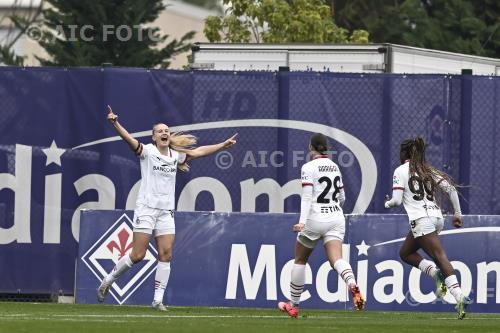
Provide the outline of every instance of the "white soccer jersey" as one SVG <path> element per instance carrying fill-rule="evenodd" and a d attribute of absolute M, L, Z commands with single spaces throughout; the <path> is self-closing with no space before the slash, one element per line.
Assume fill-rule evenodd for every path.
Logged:
<path fill-rule="evenodd" d="M 343 211 L 339 199 L 339 195 L 343 185 L 341 174 L 337 165 L 325 155 L 320 155 L 302 166 L 301 175 L 302 186 L 313 186 L 313 191 L 311 207 L 307 219 L 320 222 L 328 222 L 341 219 L 344 219 Z"/>
<path fill-rule="evenodd" d="M 140 156 L 141 178 L 141 183 L 137 200 L 137 204 L 143 204 L 149 207 L 160 209 L 171 210 L 175 209 L 175 190 L 176 174 L 178 165 L 184 163 L 186 159 L 186 154 L 170 149 L 168 155 L 162 155 L 158 150 L 156 146 L 151 144 L 144 145 Z"/>
<path fill-rule="evenodd" d="M 442 218 L 441 208 L 436 204 L 435 199 L 433 194 L 432 183 L 428 181 L 425 182 L 416 175 L 410 177 L 409 170 L 409 161 L 406 161 L 403 165 L 399 166 L 394 172 L 393 181 L 393 190 L 403 190 L 403 204 L 410 220 L 412 221 L 422 217 L 437 217 Z"/>

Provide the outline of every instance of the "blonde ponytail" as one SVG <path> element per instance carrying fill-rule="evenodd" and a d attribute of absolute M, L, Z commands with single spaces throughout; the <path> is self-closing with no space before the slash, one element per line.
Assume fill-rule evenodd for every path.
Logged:
<path fill-rule="evenodd" d="M 197 142 L 197 138 L 190 134 L 184 134 L 181 132 L 175 132 L 171 134 L 169 139 L 170 141 L 169 147 L 179 152 L 185 153 L 190 150 L 194 148 L 194 146 Z M 187 172 L 190 168 L 186 161 L 182 164 L 178 165 L 178 168 L 182 171 Z"/>

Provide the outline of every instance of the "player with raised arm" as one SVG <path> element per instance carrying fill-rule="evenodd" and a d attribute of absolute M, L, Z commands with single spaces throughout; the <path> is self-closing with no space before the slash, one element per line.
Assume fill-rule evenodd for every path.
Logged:
<path fill-rule="evenodd" d="M 437 296 L 443 298 L 448 289 L 457 302 L 456 309 L 458 313 L 458 319 L 463 319 L 466 313 L 466 308 L 471 302 L 470 298 L 463 294 L 452 266 L 449 261 L 438 236 L 443 227 L 444 220 L 441 211 L 435 199 L 436 191 L 440 191 L 448 196 L 453 207 L 454 211 L 453 223 L 456 228 L 462 227 L 463 223 L 458 195 L 453 181 L 450 176 L 427 163 L 425 157 L 425 141 L 421 138 L 403 140 L 400 149 L 400 160 L 402 165 L 394 171 L 392 199 L 385 201 L 385 208 L 391 208 L 403 204 L 408 215 L 411 229 L 400 249 L 400 256 L 403 261 L 417 268 L 434 279 L 437 286 Z M 424 258 L 417 252 L 422 248 L 433 260 L 433 262 Z"/>
<path fill-rule="evenodd" d="M 142 260 L 145 256 L 151 235 L 154 235 L 158 252 L 158 263 L 155 275 L 155 288 L 152 308 L 165 312 L 166 308 L 163 304 L 164 293 L 169 279 L 171 268 L 172 250 L 175 238 L 174 210 L 175 206 L 175 182 L 177 169 L 188 171 L 189 167 L 186 162 L 192 159 L 209 155 L 232 146 L 236 143 L 235 135 L 221 143 L 193 148 L 196 143 L 196 137 L 187 134 L 171 133 L 167 125 L 162 123 L 154 124 L 152 132 L 152 143 L 144 145 L 132 136 L 128 132 L 118 121 L 118 117 L 108 105 L 108 120 L 113 126 L 119 135 L 130 147 L 140 159 L 141 177 L 141 183 L 134 212 L 133 227 L 133 246 L 130 254 L 121 257 L 112 271 L 102 281 L 97 292 L 98 301 L 102 303 L 112 284 L 135 264 Z"/>
<path fill-rule="evenodd" d="M 293 227 L 293 232 L 298 232 L 295 249 L 295 259 L 291 274 L 290 290 L 291 302 L 279 302 L 278 308 L 294 318 L 298 316 L 300 299 L 302 293 L 304 289 L 305 280 L 306 264 L 318 241 L 322 238 L 327 258 L 332 268 L 336 270 L 347 285 L 351 293 L 355 310 L 363 310 L 365 301 L 358 287 L 350 264 L 342 258 L 342 246 L 345 230 L 345 220 L 342 209 L 345 199 L 341 173 L 337 165 L 326 154 L 328 147 L 327 137 L 322 134 L 318 133 L 312 136 L 309 143 L 310 156 L 312 160 L 302 166 L 301 175 L 302 189 L 300 219 Z"/>

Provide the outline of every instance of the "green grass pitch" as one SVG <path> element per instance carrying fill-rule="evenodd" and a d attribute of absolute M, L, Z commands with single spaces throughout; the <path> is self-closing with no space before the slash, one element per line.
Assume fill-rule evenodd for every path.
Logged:
<path fill-rule="evenodd" d="M 35 303 L 15 303 L 1 302 L 0 307 L 0 333 L 34 332 L 61 333 L 95 332 L 112 333 L 139 332 L 143 333 L 166 332 L 193 332 L 240 333 L 253 332 L 257 333 L 276 332 L 392 332 L 436 332 L 440 333 L 463 332 L 500 332 L 500 314 L 482 314 L 468 313 L 464 320 L 456 320 L 456 313 L 390 312 L 366 311 L 358 312 L 350 311 L 301 309 L 298 319 L 293 319 L 275 309 L 232 308 L 182 307 L 170 307 L 168 312 L 157 312 L 148 307 L 132 306 L 80 305 Z"/>

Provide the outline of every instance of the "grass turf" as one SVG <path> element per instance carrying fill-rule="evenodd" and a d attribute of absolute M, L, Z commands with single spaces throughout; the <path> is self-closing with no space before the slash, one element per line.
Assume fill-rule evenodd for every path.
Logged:
<path fill-rule="evenodd" d="M 500 332 L 500 314 L 480 314 L 468 313 L 464 320 L 456 320 L 456 313 L 390 312 L 364 311 L 363 312 L 301 309 L 298 319 L 293 319 L 275 309 L 229 308 L 187 307 L 170 307 L 168 312 L 157 312 L 148 307 L 132 306 L 80 305 L 35 303 L 5 303 L 0 303 L 0 333 L 34 332 L 67 333 L 89 332 L 109 333 L 142 332 L 146 333 L 161 332 L 196 332 L 237 333 L 254 332 L 258 333 L 275 332 L 323 332 L 327 331 L 346 332 L 429 332 L 449 333 L 456 332 Z"/>

